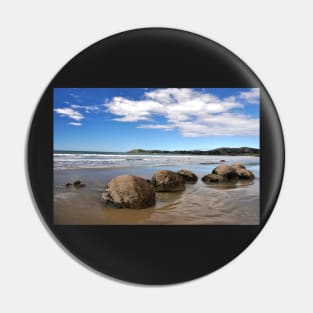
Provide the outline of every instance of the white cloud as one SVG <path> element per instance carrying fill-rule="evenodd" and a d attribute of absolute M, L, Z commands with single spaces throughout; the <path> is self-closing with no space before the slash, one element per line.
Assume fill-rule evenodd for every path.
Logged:
<path fill-rule="evenodd" d="M 81 105 L 73 104 L 70 106 L 74 109 L 83 109 L 86 113 L 90 113 L 90 111 L 98 111 L 99 109 L 99 107 L 95 105 Z"/>
<path fill-rule="evenodd" d="M 168 131 L 175 129 L 179 130 L 181 134 L 185 137 L 219 136 L 241 136 L 258 135 L 259 127 L 259 119 L 254 119 L 242 114 L 226 113 L 216 115 L 209 115 L 204 117 L 200 117 L 196 120 L 190 121 L 183 121 L 166 125 L 160 124 L 145 124 L 137 126 L 137 128 L 156 129 L 162 129 Z"/>
<path fill-rule="evenodd" d="M 82 123 L 78 122 L 70 122 L 67 124 L 71 125 L 76 126 L 82 126 Z"/>
<path fill-rule="evenodd" d="M 199 92 L 189 88 L 167 88 L 144 92 L 143 100 L 132 100 L 122 97 L 115 97 L 109 102 L 105 104 L 107 111 L 117 116 L 114 120 L 121 122 L 150 122 L 147 124 L 141 124 L 136 128 L 157 129 L 161 129 L 168 131 L 176 129 L 185 137 L 217 136 L 246 135 L 258 135 L 259 124 L 259 120 L 248 115 L 229 112 L 233 109 L 241 109 L 244 107 L 235 96 L 221 99 L 209 93 Z M 256 100 L 256 91 L 252 90 L 249 92 L 241 93 L 239 98 L 251 102 Z M 165 123 L 153 122 L 153 117 L 161 117 L 165 119 Z"/>
<path fill-rule="evenodd" d="M 80 98 L 80 95 L 74 94 L 75 93 L 71 93 L 68 95 L 72 96 L 72 97 L 77 99 Z"/>
<path fill-rule="evenodd" d="M 76 121 L 79 121 L 85 118 L 84 117 L 79 111 L 74 110 L 71 108 L 58 108 L 53 110 L 58 113 L 62 117 L 66 116 L 67 117 L 72 119 Z"/>
<path fill-rule="evenodd" d="M 259 88 L 251 88 L 251 90 L 247 92 L 241 92 L 239 96 L 240 99 L 244 99 L 245 100 L 249 103 L 254 104 L 259 104 L 260 91 Z"/>
<path fill-rule="evenodd" d="M 163 105 L 155 101 L 147 100 L 137 101 L 131 100 L 121 97 L 114 97 L 111 102 L 106 103 L 107 111 L 111 113 L 123 117 L 114 118 L 114 120 L 122 122 L 133 122 L 143 120 L 149 120 L 152 113 L 162 113 Z"/>
<path fill-rule="evenodd" d="M 175 127 L 176 126 L 172 125 L 156 124 L 145 124 L 137 126 L 137 128 L 155 129 L 162 129 L 166 131 L 169 131 L 174 129 Z"/>

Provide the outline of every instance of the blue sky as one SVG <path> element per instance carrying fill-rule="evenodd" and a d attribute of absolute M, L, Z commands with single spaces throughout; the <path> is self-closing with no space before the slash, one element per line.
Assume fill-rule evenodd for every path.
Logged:
<path fill-rule="evenodd" d="M 123 152 L 134 148 L 172 150 L 192 150 L 196 149 L 205 150 L 221 147 L 259 147 L 259 88 L 133 88 L 54 88 L 54 150 L 77 150 Z"/>

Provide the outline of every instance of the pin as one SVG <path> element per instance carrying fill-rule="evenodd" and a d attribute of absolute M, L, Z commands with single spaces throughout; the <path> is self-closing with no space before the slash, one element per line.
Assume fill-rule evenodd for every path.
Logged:
<path fill-rule="evenodd" d="M 28 170 L 32 191 L 38 208 L 47 226 L 68 252 L 99 273 L 124 281 L 143 284 L 172 284 L 191 280 L 210 273 L 222 267 L 239 255 L 257 236 L 269 218 L 275 205 L 281 186 L 284 168 L 284 144 L 281 126 L 275 107 L 266 89 L 252 70 L 230 51 L 217 43 L 196 34 L 179 30 L 160 28 L 148 28 L 123 32 L 102 40 L 84 50 L 63 67 L 51 82 L 42 96 L 33 118 L 28 140 Z"/>

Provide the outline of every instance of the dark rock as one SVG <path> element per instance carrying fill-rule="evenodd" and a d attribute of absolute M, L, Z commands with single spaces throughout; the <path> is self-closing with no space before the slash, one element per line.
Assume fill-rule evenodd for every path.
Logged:
<path fill-rule="evenodd" d="M 216 167 L 212 172 L 214 174 L 220 175 L 228 179 L 232 179 L 237 177 L 236 169 L 233 168 L 233 167 L 226 165 L 220 165 Z"/>
<path fill-rule="evenodd" d="M 151 183 L 155 190 L 155 191 L 162 192 L 170 192 L 181 191 L 185 190 L 185 182 L 183 178 L 175 172 L 167 170 L 161 170 L 153 174 L 151 181 Z"/>
<path fill-rule="evenodd" d="M 81 188 L 86 186 L 87 185 L 83 183 L 79 180 L 78 180 L 74 182 L 73 185 L 76 189 Z M 70 185 L 72 185 L 71 183 Z"/>
<path fill-rule="evenodd" d="M 82 181 L 78 180 L 73 183 L 74 187 L 79 188 L 81 184 L 81 182 Z"/>
<path fill-rule="evenodd" d="M 149 183 L 144 179 L 136 176 L 126 175 L 122 175 L 114 178 L 107 184 L 102 195 L 104 202 L 105 206 L 109 207 L 122 208 L 140 209 L 149 207 L 155 205 L 155 193 L 153 189 Z"/>
<path fill-rule="evenodd" d="M 64 186 L 69 187 L 73 184 L 72 183 L 68 183 L 70 182 L 66 183 L 67 184 Z"/>
<path fill-rule="evenodd" d="M 236 172 L 239 178 L 240 179 L 244 179 L 251 180 L 255 178 L 254 174 L 250 171 L 246 169 L 240 168 L 236 168 Z"/>
<path fill-rule="evenodd" d="M 226 161 L 224 160 L 220 160 L 220 162 L 224 163 Z"/>
<path fill-rule="evenodd" d="M 198 178 L 193 172 L 186 170 L 181 170 L 176 173 L 181 176 L 184 179 L 185 183 L 196 183 L 198 179 Z"/>
<path fill-rule="evenodd" d="M 214 174 L 210 174 L 206 175 L 202 177 L 202 181 L 208 184 L 213 183 L 219 183 L 227 181 L 227 178 L 224 177 L 220 175 Z"/>

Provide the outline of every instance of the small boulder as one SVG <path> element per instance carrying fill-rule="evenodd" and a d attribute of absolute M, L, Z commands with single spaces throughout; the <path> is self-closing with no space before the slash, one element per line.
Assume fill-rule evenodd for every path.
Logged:
<path fill-rule="evenodd" d="M 176 173 L 184 179 L 185 183 L 196 183 L 198 179 L 198 178 L 193 172 L 186 170 L 181 170 Z"/>
<path fill-rule="evenodd" d="M 244 179 L 251 180 L 255 178 L 254 174 L 250 171 L 246 169 L 241 168 L 237 168 L 236 170 L 237 176 L 238 174 L 239 179 Z"/>
<path fill-rule="evenodd" d="M 237 176 L 236 169 L 230 166 L 226 165 L 218 165 L 212 172 L 212 174 L 214 174 L 222 176 L 225 178 L 230 179 L 236 178 Z"/>
<path fill-rule="evenodd" d="M 223 176 L 215 174 L 209 174 L 207 175 L 206 175 L 202 177 L 202 181 L 208 184 L 213 183 L 220 183 L 225 181 L 225 178 Z"/>
<path fill-rule="evenodd" d="M 78 180 L 74 182 L 73 185 L 74 187 L 78 189 L 79 188 L 85 187 L 86 185 L 79 180 Z"/>
<path fill-rule="evenodd" d="M 153 189 L 149 183 L 144 179 L 136 176 L 126 175 L 122 175 L 114 178 L 108 183 L 103 192 L 102 197 L 104 201 L 105 206 L 110 207 L 119 208 L 123 208 L 140 209 L 149 207 L 155 205 L 155 193 Z"/>
<path fill-rule="evenodd" d="M 74 182 L 73 185 L 75 187 L 79 187 L 81 184 L 81 182 L 82 181 L 78 180 Z"/>
<path fill-rule="evenodd" d="M 221 160 L 219 161 L 223 163 L 226 161 L 223 159 Z"/>
<path fill-rule="evenodd" d="M 167 170 L 161 170 L 153 174 L 151 181 L 151 183 L 155 190 L 155 191 L 162 192 L 170 192 L 181 191 L 185 190 L 185 182 L 183 178 L 175 172 Z"/>
<path fill-rule="evenodd" d="M 237 163 L 236 164 L 232 164 L 231 167 L 236 169 L 240 169 L 238 168 L 242 169 L 246 169 L 246 168 L 243 164 Z"/>

